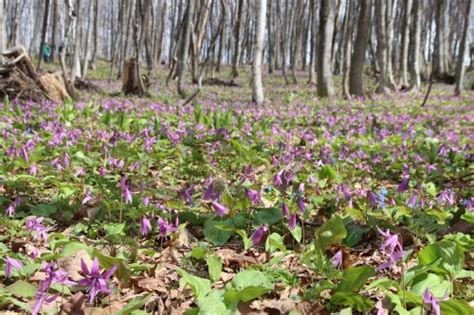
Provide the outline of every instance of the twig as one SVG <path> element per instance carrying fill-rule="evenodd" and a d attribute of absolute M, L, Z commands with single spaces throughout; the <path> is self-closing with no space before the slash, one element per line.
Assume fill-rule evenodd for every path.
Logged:
<path fill-rule="evenodd" d="M 421 107 L 424 107 L 430 94 L 432 88 L 433 82 L 433 72 L 431 72 L 430 77 L 430 79 L 428 89 L 424 99 L 421 105 Z"/>

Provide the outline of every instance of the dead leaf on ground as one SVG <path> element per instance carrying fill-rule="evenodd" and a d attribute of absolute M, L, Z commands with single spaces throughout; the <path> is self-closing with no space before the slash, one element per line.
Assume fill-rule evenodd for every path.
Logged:
<path fill-rule="evenodd" d="M 61 306 L 60 310 L 59 315 L 66 315 L 71 314 L 80 315 L 84 315 L 86 314 L 85 310 L 85 306 L 86 296 L 81 292 L 77 292 L 67 300 L 64 301 Z"/>

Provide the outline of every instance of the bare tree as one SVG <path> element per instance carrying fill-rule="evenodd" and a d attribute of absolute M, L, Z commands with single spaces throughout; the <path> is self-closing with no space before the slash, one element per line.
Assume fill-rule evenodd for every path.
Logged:
<path fill-rule="evenodd" d="M 46 42 L 46 38 L 48 23 L 50 0 L 45 0 L 42 29 L 41 36 L 40 54 L 37 65 L 37 71 L 41 68 L 43 61 L 43 55 L 42 55 L 44 47 Z"/>
<path fill-rule="evenodd" d="M 191 27 L 192 19 L 194 12 L 194 1 L 188 1 L 184 18 L 184 25 L 183 30 L 181 34 L 179 55 L 178 58 L 178 77 L 177 86 L 178 92 L 182 98 L 186 98 L 186 93 L 184 89 L 184 77 L 186 69 L 186 65 L 188 57 L 189 45 L 191 33 Z"/>
<path fill-rule="evenodd" d="M 18 32 L 18 26 L 20 22 L 20 18 L 21 14 L 20 10 L 20 1 L 18 0 L 17 1 L 13 1 L 12 6 L 13 4 L 12 13 L 11 24 L 11 28 L 10 35 L 8 41 L 8 46 L 11 47 L 16 46 L 17 42 Z"/>
<path fill-rule="evenodd" d="M 319 66 L 319 70 L 317 76 L 317 81 L 318 95 L 321 97 L 332 97 L 334 94 L 334 89 L 332 75 L 332 64 L 331 60 L 332 52 L 332 41 L 334 30 L 334 24 L 336 7 L 334 0 L 321 0 L 320 17 L 320 21 L 319 32 L 320 36 L 319 41 L 319 54 L 318 58 Z"/>
<path fill-rule="evenodd" d="M 420 2 L 415 0 L 413 3 L 412 12 L 412 19 L 410 35 L 409 52 L 409 63 L 408 63 L 410 75 L 410 89 L 418 90 L 421 86 L 420 71 L 420 63 L 421 55 L 420 57 L 421 39 L 421 25 Z"/>
<path fill-rule="evenodd" d="M 240 40 L 241 28 L 241 24 L 242 16 L 243 12 L 244 0 L 238 0 L 237 16 L 234 27 L 234 53 L 232 63 L 232 78 L 234 79 L 239 76 L 238 67 L 240 62 L 241 48 Z"/>
<path fill-rule="evenodd" d="M 351 62 L 349 82 L 350 94 L 357 96 L 364 96 L 363 79 L 364 65 L 366 57 L 367 44 L 368 44 L 371 15 L 371 0 L 359 0 L 360 8 L 359 18 L 358 22 L 357 35 L 354 44 L 354 50 L 352 55 Z"/>
<path fill-rule="evenodd" d="M 350 94 L 349 91 L 348 81 L 351 61 L 350 60 L 351 56 L 352 42 L 352 25 L 351 21 L 354 9 L 354 1 L 346 1 L 346 12 L 344 21 L 343 36 L 343 51 L 342 70 L 343 74 L 342 85 L 342 92 L 345 97 L 348 98 Z"/>
<path fill-rule="evenodd" d="M 376 22 L 377 48 L 377 60 L 379 67 L 378 87 L 377 90 L 378 93 L 389 93 L 390 90 L 388 86 L 388 66 L 390 62 L 388 58 L 388 48 L 387 50 L 388 42 L 387 34 L 386 15 L 386 10 L 387 2 L 391 2 L 389 1 L 375 1 Z"/>
<path fill-rule="evenodd" d="M 59 0 L 53 0 L 53 9 L 52 22 L 51 43 L 51 54 L 50 58 L 53 62 L 56 56 L 57 46 L 57 38 L 59 30 L 58 29 L 58 24 L 60 19 Z"/>
<path fill-rule="evenodd" d="M 467 44 L 469 27 L 472 8 L 472 1 L 467 1 L 466 6 L 467 6 L 465 11 L 464 20 L 464 25 L 463 30 L 462 37 L 459 49 L 459 53 L 457 59 L 456 69 L 455 76 L 455 95 L 460 95 L 463 89 L 464 74 L 465 72 L 464 60 L 466 55 L 468 46 Z"/>
<path fill-rule="evenodd" d="M 264 39 L 266 20 L 266 11 L 267 5 L 266 0 L 257 0 L 256 5 L 256 26 L 255 39 L 254 52 L 252 66 L 252 101 L 258 104 L 262 104 L 264 100 L 264 96 L 262 80 L 262 57 L 263 51 Z"/>
<path fill-rule="evenodd" d="M 447 32 L 448 10 L 448 0 L 437 0 L 436 3 L 436 33 L 434 46 L 433 59 L 433 77 L 438 80 L 445 80 L 448 71 L 447 56 L 448 53 L 447 48 Z"/>
<path fill-rule="evenodd" d="M 0 0 L 0 52 L 1 52 L 6 49 L 7 44 L 6 37 L 6 27 L 5 0 Z"/>
<path fill-rule="evenodd" d="M 405 87 L 408 87 L 408 58 L 409 50 L 410 32 L 410 28 L 412 17 L 412 10 L 413 0 L 404 0 L 404 16 L 403 20 L 401 45 L 400 68 L 400 84 Z"/>

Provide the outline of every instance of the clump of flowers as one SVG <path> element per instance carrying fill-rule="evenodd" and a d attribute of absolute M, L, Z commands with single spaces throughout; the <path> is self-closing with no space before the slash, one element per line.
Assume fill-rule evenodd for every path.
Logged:
<path fill-rule="evenodd" d="M 51 229 L 45 227 L 42 222 L 43 222 L 44 218 L 42 217 L 37 217 L 33 216 L 26 221 L 25 224 L 27 230 L 34 232 L 34 238 L 35 240 L 41 237 L 46 243 L 47 240 L 47 232 Z"/>

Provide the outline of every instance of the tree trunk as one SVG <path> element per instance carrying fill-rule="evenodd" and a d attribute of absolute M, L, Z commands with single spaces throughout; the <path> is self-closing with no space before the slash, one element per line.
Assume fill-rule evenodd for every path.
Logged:
<path fill-rule="evenodd" d="M 342 70 L 343 74 L 342 83 L 342 92 L 345 97 L 349 98 L 350 93 L 349 92 L 349 88 L 348 84 L 350 64 L 351 63 L 350 56 L 351 58 L 352 36 L 352 25 L 351 21 L 354 8 L 352 7 L 354 6 L 352 1 L 347 1 L 346 6 L 346 14 L 344 23 L 343 46 L 343 51 Z"/>
<path fill-rule="evenodd" d="M 77 13 L 74 8 L 70 0 L 65 1 L 67 12 L 68 12 L 66 20 L 66 24 L 65 28 L 64 37 L 62 41 L 62 48 L 60 51 L 60 63 L 63 75 L 63 77 L 66 87 L 68 94 L 74 99 L 76 98 L 76 94 L 74 89 L 74 85 L 70 82 L 68 73 L 67 72 L 66 61 L 66 57 L 67 53 L 70 49 L 69 47 L 73 39 L 72 37 L 73 29 Z"/>
<path fill-rule="evenodd" d="M 379 72 L 377 92 L 385 94 L 390 92 L 388 85 L 388 64 L 389 62 L 387 54 L 388 54 L 387 50 L 388 40 L 387 36 L 386 15 L 387 8 L 386 10 L 387 1 L 375 1 L 376 23 L 377 49 L 376 55 L 377 57 L 380 72 Z"/>
<path fill-rule="evenodd" d="M 56 52 L 58 48 L 56 40 L 58 35 L 58 24 L 60 21 L 60 19 L 59 0 L 53 0 L 53 20 L 52 24 L 51 45 L 51 54 L 50 59 L 53 63 L 54 61 L 56 56 Z"/>
<path fill-rule="evenodd" d="M 413 0 L 404 0 L 404 15 L 402 31 L 401 49 L 400 64 L 400 85 L 403 87 L 408 87 L 409 83 L 408 82 L 408 59 L 410 35 L 410 30 L 412 11 Z"/>
<path fill-rule="evenodd" d="M 46 42 L 46 38 L 48 23 L 50 0 L 45 0 L 45 5 L 44 9 L 43 22 L 41 35 L 40 54 L 37 65 L 36 71 L 38 72 L 41 68 L 43 61 L 43 49 Z"/>
<path fill-rule="evenodd" d="M 393 63 L 392 56 L 394 37 L 394 26 L 393 26 L 395 18 L 394 13 L 397 6 L 397 0 L 388 0 L 386 7 L 385 18 L 387 30 L 386 32 L 387 36 L 387 58 L 386 65 L 387 79 L 387 83 L 390 89 L 397 89 L 394 78 L 393 73 L 393 66 L 392 68 Z"/>
<path fill-rule="evenodd" d="M 420 5 L 419 1 L 415 0 L 413 3 L 412 14 L 412 19 L 410 35 L 409 52 L 409 57 L 410 61 L 408 64 L 410 75 L 410 89 L 418 90 L 421 86 L 420 73 L 420 58 L 421 36 L 421 22 Z"/>
<path fill-rule="evenodd" d="M 332 52 L 332 41 L 334 30 L 334 21 L 336 8 L 334 0 L 321 0 L 319 34 L 320 34 L 319 45 L 319 57 L 318 55 L 319 69 L 317 79 L 318 96 L 323 97 L 332 97 L 334 94 L 334 89 L 332 75 L 332 64 L 331 60 Z"/>
<path fill-rule="evenodd" d="M 79 17 L 81 16 L 81 0 L 76 0 L 76 4 L 75 8 L 76 14 L 76 18 L 73 20 L 75 24 L 74 23 L 73 30 L 74 52 L 72 57 L 73 63 L 71 77 L 70 81 L 72 86 L 74 86 L 75 78 L 77 77 L 81 78 L 81 71 L 80 56 L 81 48 L 80 35 L 81 21 Z"/>
<path fill-rule="evenodd" d="M 186 65 L 188 57 L 189 45 L 191 33 L 191 26 L 192 20 L 194 13 L 194 1 L 188 1 L 188 4 L 186 8 L 184 26 L 181 36 L 180 45 L 180 49 L 178 57 L 178 76 L 177 89 L 182 99 L 186 98 L 186 93 L 184 89 L 184 77 L 186 69 Z"/>
<path fill-rule="evenodd" d="M 262 104 L 264 100 L 264 96 L 262 80 L 262 57 L 264 42 L 264 37 L 266 21 L 266 11 L 267 5 L 266 0 L 256 0 L 256 29 L 254 51 L 252 66 L 252 101 L 258 104 Z"/>
<path fill-rule="evenodd" d="M 7 48 L 6 33 L 6 13 L 5 0 L 0 0 L 0 52 L 2 52 Z"/>
<path fill-rule="evenodd" d="M 19 19 L 21 15 L 20 8 L 20 0 L 15 0 L 17 1 L 13 1 L 13 5 L 12 12 L 13 15 L 11 21 L 11 29 L 10 36 L 8 41 L 8 45 L 9 47 L 13 47 L 17 45 L 18 27 L 19 23 L 20 23 Z"/>
<path fill-rule="evenodd" d="M 94 15 L 95 15 L 94 20 L 94 27 L 93 31 L 94 41 L 94 46 L 90 62 L 91 64 L 91 68 L 94 69 L 97 56 L 99 49 L 99 29 L 100 9 L 100 4 L 99 0 L 95 0 L 94 8 L 95 6 Z"/>
<path fill-rule="evenodd" d="M 243 12 L 244 0 L 238 0 L 237 16 L 234 27 L 234 34 L 235 42 L 234 53 L 232 63 L 232 78 L 235 79 L 239 74 L 238 69 L 240 61 L 241 49 L 240 37 L 241 31 L 241 24 L 242 16 Z"/>
<path fill-rule="evenodd" d="M 91 58 L 91 49 L 93 30 L 93 24 L 94 6 L 91 2 L 89 5 L 88 14 L 87 30 L 85 46 L 83 59 L 82 62 L 82 75 L 85 79 L 86 78 L 88 70 L 90 58 Z"/>
<path fill-rule="evenodd" d="M 464 74 L 465 72 L 464 59 L 467 52 L 468 45 L 467 45 L 470 20 L 472 8 L 472 1 L 468 0 L 466 6 L 464 21 L 464 26 L 460 45 L 459 52 L 457 59 L 455 75 L 455 95 L 459 96 L 462 92 L 463 88 Z"/>
<path fill-rule="evenodd" d="M 310 50 L 310 58 L 309 73 L 308 84 L 313 84 L 315 83 L 316 75 L 315 69 L 316 59 L 316 46 L 318 42 L 317 40 L 317 36 L 316 9 L 316 0 L 310 0 L 311 26 Z"/>
<path fill-rule="evenodd" d="M 358 24 L 357 35 L 354 44 L 354 50 L 352 55 L 351 62 L 349 82 L 350 94 L 357 96 L 364 96 L 363 79 L 364 65 L 366 57 L 366 53 L 369 36 L 371 13 L 371 8 L 372 0 L 359 0 L 360 6 L 360 11 Z"/>
<path fill-rule="evenodd" d="M 433 58 L 433 77 L 438 80 L 444 80 L 447 73 L 446 60 L 446 45 L 447 35 L 445 32 L 446 28 L 445 24 L 445 20 L 446 20 L 444 16 L 448 14 L 448 0 L 437 0 L 436 3 L 436 31 L 434 47 Z"/>

